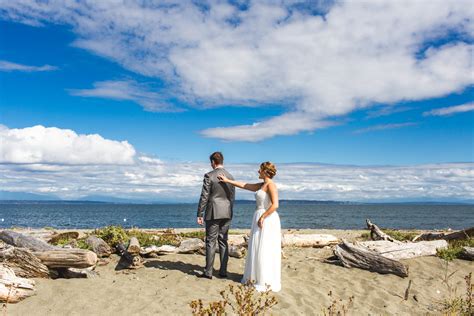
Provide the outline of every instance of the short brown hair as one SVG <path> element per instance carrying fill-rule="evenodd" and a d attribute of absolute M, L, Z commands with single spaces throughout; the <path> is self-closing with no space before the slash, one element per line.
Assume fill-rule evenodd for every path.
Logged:
<path fill-rule="evenodd" d="M 271 162 L 268 161 L 266 162 L 261 163 L 260 168 L 265 174 L 267 177 L 272 178 L 276 175 L 277 171 L 276 166 Z"/>
<path fill-rule="evenodd" d="M 210 161 L 215 163 L 217 165 L 223 164 L 224 160 L 224 157 L 222 153 L 220 152 L 215 152 L 210 155 Z"/>

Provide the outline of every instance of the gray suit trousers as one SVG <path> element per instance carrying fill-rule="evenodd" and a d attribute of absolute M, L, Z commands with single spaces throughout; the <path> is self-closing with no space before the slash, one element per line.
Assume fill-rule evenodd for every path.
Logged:
<path fill-rule="evenodd" d="M 212 276 L 213 272 L 213 267 L 214 263 L 215 255 L 217 248 L 216 242 L 218 243 L 220 259 L 220 267 L 219 274 L 223 275 L 227 274 L 227 265 L 229 257 L 228 248 L 228 233 L 231 221 L 231 219 L 213 219 L 211 220 L 206 220 L 206 265 L 205 269 L 204 274 L 208 276 Z"/>

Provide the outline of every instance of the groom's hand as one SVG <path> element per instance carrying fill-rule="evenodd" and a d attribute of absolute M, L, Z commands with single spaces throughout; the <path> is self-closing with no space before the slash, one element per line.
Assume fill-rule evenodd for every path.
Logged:
<path fill-rule="evenodd" d="M 197 217 L 197 223 L 202 226 L 204 223 L 203 217 Z"/>

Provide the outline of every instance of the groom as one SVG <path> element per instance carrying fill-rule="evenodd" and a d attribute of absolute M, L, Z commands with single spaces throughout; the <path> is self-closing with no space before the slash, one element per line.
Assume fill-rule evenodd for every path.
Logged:
<path fill-rule="evenodd" d="M 233 206 L 235 195 L 235 188 L 231 185 L 226 183 L 220 182 L 217 176 L 221 173 L 228 178 L 233 180 L 232 175 L 224 169 L 223 163 L 224 158 L 221 152 L 215 152 L 210 156 L 210 160 L 213 170 L 204 175 L 202 190 L 197 212 L 197 223 L 202 226 L 205 221 L 206 233 L 206 266 L 203 274 L 198 275 L 198 277 L 212 279 L 213 267 L 216 249 L 216 241 L 218 242 L 220 258 L 220 266 L 219 277 L 227 277 L 227 265 L 229 256 L 227 238 L 228 240 L 228 233 L 233 213 Z"/>

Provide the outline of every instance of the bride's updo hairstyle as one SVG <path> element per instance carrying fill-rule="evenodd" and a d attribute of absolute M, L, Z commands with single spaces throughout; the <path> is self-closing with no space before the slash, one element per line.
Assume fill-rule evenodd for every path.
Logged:
<path fill-rule="evenodd" d="M 277 171 L 277 170 L 274 164 L 268 161 L 266 162 L 261 163 L 260 168 L 261 172 L 262 170 L 264 174 L 271 179 L 276 175 Z"/>

